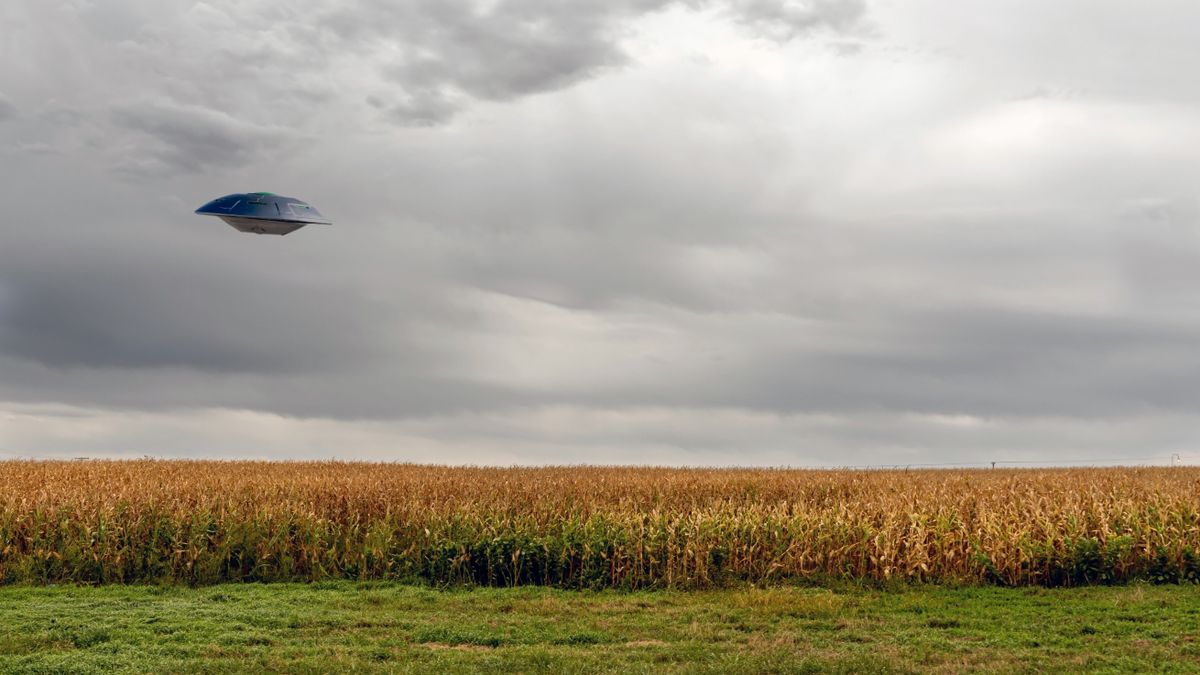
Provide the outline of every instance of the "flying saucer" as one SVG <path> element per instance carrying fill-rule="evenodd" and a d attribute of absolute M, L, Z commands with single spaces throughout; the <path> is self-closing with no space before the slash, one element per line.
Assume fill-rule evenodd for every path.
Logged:
<path fill-rule="evenodd" d="M 200 207 L 194 213 L 218 217 L 239 231 L 248 233 L 286 235 L 309 224 L 319 224 L 328 225 L 333 224 L 313 207 L 301 200 L 265 192 L 229 194 L 213 200 Z"/>

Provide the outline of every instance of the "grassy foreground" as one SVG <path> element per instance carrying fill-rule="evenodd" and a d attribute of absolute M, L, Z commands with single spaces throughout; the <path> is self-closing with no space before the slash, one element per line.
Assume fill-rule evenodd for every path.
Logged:
<path fill-rule="evenodd" d="M 0 672 L 436 672 L 459 671 L 528 672 L 798 672 L 1021 671 L 1200 672 L 1200 590 L 1193 586 L 1090 587 L 1077 589 L 909 587 L 886 591 L 849 586 L 831 589 L 786 587 L 708 591 L 575 592 L 541 588 L 439 590 L 391 583 L 338 581 L 309 584 L 183 586 L 15 587 L 0 589 Z"/>

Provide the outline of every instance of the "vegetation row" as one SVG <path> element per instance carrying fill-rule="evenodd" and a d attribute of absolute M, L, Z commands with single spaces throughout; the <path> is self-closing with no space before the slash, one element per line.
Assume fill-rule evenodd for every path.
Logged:
<path fill-rule="evenodd" d="M 1080 585 L 1131 581 L 1190 582 L 1200 581 L 1200 468 L 923 471 L 838 471 L 559 467 L 547 468 L 456 468 L 391 464 L 159 461 L 0 462 L 0 583 L 214 583 L 232 581 L 310 581 L 345 578 L 421 580 L 437 584 L 548 585 L 570 588 L 706 587 L 728 583 L 835 579 L 1017 585 Z"/>

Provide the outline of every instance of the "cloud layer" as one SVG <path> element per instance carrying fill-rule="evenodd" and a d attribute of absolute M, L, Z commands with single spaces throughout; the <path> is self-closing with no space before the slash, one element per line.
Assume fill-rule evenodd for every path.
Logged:
<path fill-rule="evenodd" d="M 0 14 L 0 450 L 13 455 L 141 454 L 399 459 L 488 463 L 896 464 L 1197 455 L 1200 214 L 1193 178 L 1200 170 L 1199 88 L 1179 65 L 1196 59 L 1186 27 L 1200 11 L 1175 1 L 1150 14 L 1117 2 L 989 3 L 972 8 L 843 0 L 630 0 L 560 4 L 530 0 L 463 2 L 40 2 L 17 0 Z M 268 189 L 310 200 L 336 222 L 279 238 L 245 236 L 190 211 L 218 194 Z"/>

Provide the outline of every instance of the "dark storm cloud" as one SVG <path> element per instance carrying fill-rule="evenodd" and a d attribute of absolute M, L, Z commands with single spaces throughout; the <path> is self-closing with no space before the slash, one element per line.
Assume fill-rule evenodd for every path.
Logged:
<path fill-rule="evenodd" d="M 365 0 L 332 10 L 325 20 L 349 48 L 362 49 L 364 43 L 384 54 L 396 54 L 383 69 L 398 90 L 375 92 L 372 100 L 388 101 L 389 118 L 406 124 L 438 124 L 451 118 L 470 98 L 499 102 L 565 88 L 629 61 L 620 44 L 632 19 L 679 5 L 695 9 L 720 8 L 751 29 L 783 42 L 823 27 L 842 32 L 856 27 L 866 12 L 862 0 L 817 0 L 799 3 L 774 0 L 593 0 L 563 4 L 524 0 L 500 0 L 496 2 L 450 2 L 435 0 L 398 4 Z"/>
<path fill-rule="evenodd" d="M 131 269 L 95 264 L 87 268 L 15 279 L 11 270 L 0 275 L 7 288 L 4 319 L 0 327 L 0 352 L 55 368 L 79 367 L 125 369 L 168 367 L 251 373 L 323 369 L 361 357 L 365 346 L 355 317 L 370 309 L 297 289 L 278 288 L 248 279 L 216 278 L 189 270 L 142 264 Z"/>
<path fill-rule="evenodd" d="M 51 400 L 71 405 L 158 411 L 168 411 L 193 408 L 218 408 L 259 412 L 295 418 L 313 417 L 345 421 L 417 419 L 443 415 L 498 410 L 497 402 L 504 401 L 504 406 L 537 405 L 536 397 L 511 387 L 429 374 L 420 362 L 400 363 L 394 360 L 374 371 L 343 365 L 336 371 L 290 373 L 284 372 L 224 371 L 200 370 L 190 367 L 125 368 L 89 368 L 46 365 L 18 358 L 0 356 L 0 400 L 33 402 Z M 306 372 L 329 364 L 305 364 L 298 368 Z M 274 342 L 288 342 L 273 336 Z"/>
<path fill-rule="evenodd" d="M 576 6 L 521 2 L 501 2 L 484 13 L 466 5 L 442 2 L 427 2 L 404 7 L 402 16 L 391 18 L 384 24 L 396 26 L 413 39 L 398 41 L 408 53 L 404 62 L 389 68 L 391 78 L 407 90 L 438 90 L 448 86 L 480 99 L 500 101 L 565 87 L 623 60 L 610 35 L 614 23 L 629 11 L 613 4 Z"/>
<path fill-rule="evenodd" d="M 852 30 L 866 13 L 861 0 L 815 0 L 811 3 L 717 0 L 592 0 L 564 5 L 525 0 L 388 3 L 366 0 L 353 3 L 310 1 L 286 10 L 268 4 L 243 6 L 203 3 L 191 7 L 124 2 L 102 9 L 93 5 L 26 8 L 28 24 L 50 23 L 81 32 L 75 50 L 92 49 L 100 60 L 90 65 L 39 44 L 47 72 L 61 71 L 64 83 L 75 79 L 79 101 L 56 95 L 58 110 L 75 112 L 82 120 L 57 122 L 60 129 L 85 129 L 87 144 L 111 152 L 116 168 L 136 172 L 193 172 L 243 166 L 257 153 L 279 152 L 297 144 L 340 97 L 358 105 L 357 115 L 379 109 L 382 119 L 406 126 L 434 126 L 446 123 L 476 100 L 505 102 L 566 88 L 629 61 L 621 44 L 636 19 L 673 7 L 721 10 L 751 29 L 784 41 L 822 27 L 841 32 Z M 349 89 L 344 79 L 364 77 L 384 85 L 371 85 L 366 95 Z M 122 74 L 106 85 L 89 74 L 98 65 Z M 95 104 L 98 97 L 121 101 L 106 108 Z"/>
<path fill-rule="evenodd" d="M 299 140 L 298 134 L 282 129 L 255 125 L 216 111 L 204 108 L 160 103 L 128 106 L 114 110 L 112 116 L 118 128 L 135 132 L 134 141 L 126 150 L 131 157 L 138 157 L 140 162 L 151 159 L 155 168 L 176 171 L 199 171 L 213 168 L 245 165 L 266 155 L 285 158 L 288 148 Z"/>
<path fill-rule="evenodd" d="M 64 373 L 76 369 L 104 369 L 117 381 L 121 373 L 161 369 L 190 370 L 228 375 L 232 373 L 288 375 L 327 372 L 366 364 L 395 349 L 401 339 L 370 318 L 393 312 L 384 301 L 367 298 L 338 283 L 315 283 L 282 274 L 263 275 L 253 260 L 207 258 L 205 243 L 177 224 L 192 219 L 160 208 L 154 196 L 133 194 L 123 202 L 130 221 L 108 220 L 105 228 L 74 234 L 69 244 L 46 245 L 30 231 L 15 231 L 0 254 L 0 355 Z M 97 212 L 123 209 L 77 192 L 74 198 L 92 203 Z M 204 226 L 227 227 L 219 221 L 192 216 Z M 18 208 L 13 215 L 18 223 L 31 223 Z M 116 231 L 126 244 L 113 246 Z M 43 203 L 39 195 L 30 195 L 32 205 Z"/>
<path fill-rule="evenodd" d="M 1031 416 L 1102 417 L 1157 411 L 1200 414 L 1200 358 L 1192 348 L 1200 339 L 1200 326 L 1166 320 L 1145 320 L 1133 325 L 1126 319 L 993 310 L 968 309 L 895 317 L 877 328 L 880 344 L 868 350 L 848 350 L 833 343 L 822 348 L 779 352 L 749 367 L 725 374 L 724 386 L 703 400 L 707 404 L 795 412 L 843 412 L 908 411 L 933 414 L 1016 417 Z"/>

